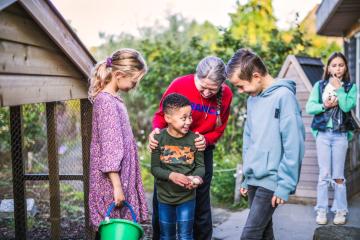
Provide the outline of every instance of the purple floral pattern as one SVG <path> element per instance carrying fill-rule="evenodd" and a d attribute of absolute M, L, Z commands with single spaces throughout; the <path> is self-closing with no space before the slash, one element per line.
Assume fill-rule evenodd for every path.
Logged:
<path fill-rule="evenodd" d="M 93 106 L 92 137 L 90 152 L 90 179 L 89 202 L 90 222 L 95 230 L 104 219 L 107 208 L 113 200 L 113 190 L 111 182 L 107 175 L 108 172 L 118 172 L 121 180 L 122 187 L 126 200 L 132 205 L 137 216 L 137 221 L 142 222 L 148 220 L 148 210 L 142 181 L 136 142 L 133 135 L 126 107 L 120 97 L 116 97 L 107 93 L 101 92 L 96 96 Z M 130 211 L 125 208 L 117 208 L 111 213 L 110 217 L 132 220 Z"/>

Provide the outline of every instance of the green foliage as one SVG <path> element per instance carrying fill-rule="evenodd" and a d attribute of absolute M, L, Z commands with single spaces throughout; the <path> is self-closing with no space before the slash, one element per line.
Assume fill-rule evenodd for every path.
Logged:
<path fill-rule="evenodd" d="M 270 0 L 250 0 L 245 4 L 241 5 L 238 0 L 236 4 L 237 6 L 235 13 L 230 13 L 231 22 L 230 31 L 232 35 L 235 39 L 241 39 L 247 41 L 250 45 L 259 44 L 266 44 L 271 38 L 271 31 L 276 28 L 276 20 L 273 14 L 272 1 Z"/>
<path fill-rule="evenodd" d="M 10 124 L 9 126 L 10 120 L 10 112 L 8 107 L 2 107 L 4 108 L 0 108 L 0 143 L 1 141 L 0 148 L 0 153 L 5 153 L 3 152 L 9 151 L 10 147 Z"/>
<path fill-rule="evenodd" d="M 149 68 L 150 70 L 141 84 L 139 88 L 143 95 L 149 102 L 148 102 L 153 109 L 158 106 L 162 93 L 176 77 L 187 74 L 194 73 L 197 63 L 204 57 L 210 53 L 207 47 L 201 44 L 201 40 L 197 37 L 192 37 L 190 41 L 185 49 L 174 40 L 163 41 L 163 40 L 143 40 L 141 49 L 148 60 Z"/>
<path fill-rule="evenodd" d="M 62 201 L 61 200 L 60 206 L 62 210 L 64 215 L 63 217 L 66 217 L 71 218 L 77 216 L 81 216 L 84 210 L 83 207 L 84 195 L 83 191 L 77 191 L 74 187 L 69 184 L 63 183 L 65 184 L 60 184 L 60 189 Z"/>
<path fill-rule="evenodd" d="M 45 129 L 45 104 L 29 104 L 22 106 L 23 128 L 24 151 L 34 150 L 38 150 L 45 142 L 45 138 L 46 134 Z M 0 108 L 0 154 L 4 154 L 10 151 L 10 110 L 7 106 L 6 108 Z"/>
<path fill-rule="evenodd" d="M 226 146 L 225 144 L 218 144 L 215 151 L 213 156 L 214 162 L 213 166 L 214 168 L 213 178 L 211 188 L 211 193 L 216 203 L 232 203 L 234 198 L 235 179 L 236 167 L 237 163 L 241 160 L 240 154 L 233 153 L 231 154 L 227 153 Z"/>
<path fill-rule="evenodd" d="M 140 160 L 141 166 L 141 173 L 143 181 L 143 183 L 145 191 L 150 192 L 152 192 L 154 187 L 154 178 L 150 170 L 151 159 L 151 155 L 150 153 L 145 146 L 146 145 L 142 145 L 139 149 Z"/>
<path fill-rule="evenodd" d="M 35 150 L 35 151 L 45 144 L 46 132 L 45 108 L 45 104 L 30 104 L 22 106 L 23 121 L 24 139 L 24 148 L 27 150 Z"/>

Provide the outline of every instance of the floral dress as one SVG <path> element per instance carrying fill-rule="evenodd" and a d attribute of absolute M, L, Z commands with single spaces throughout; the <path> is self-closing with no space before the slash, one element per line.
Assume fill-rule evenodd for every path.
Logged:
<path fill-rule="evenodd" d="M 107 175 L 108 172 L 118 172 L 120 177 L 121 182 L 126 201 L 132 205 L 137 216 L 137 221 L 142 222 L 147 220 L 148 216 L 148 210 L 142 181 L 136 142 L 133 135 L 127 111 L 123 101 L 120 97 L 116 97 L 108 93 L 100 92 L 96 97 L 93 106 L 92 133 L 92 138 L 90 150 L 90 177 L 89 204 L 90 220 L 92 227 L 96 229 L 104 219 L 107 208 L 113 200 L 113 189 L 111 181 Z M 114 209 L 110 216 L 112 218 L 119 218 L 132 220 L 130 211 L 126 207 Z"/>

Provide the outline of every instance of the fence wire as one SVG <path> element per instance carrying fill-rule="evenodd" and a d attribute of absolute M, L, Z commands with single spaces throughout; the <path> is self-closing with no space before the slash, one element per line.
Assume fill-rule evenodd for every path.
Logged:
<path fill-rule="evenodd" d="M 81 110 L 80 100 L 71 100 L 62 102 L 56 102 L 51 105 L 43 103 L 0 108 L 0 199 L 1 203 L 0 216 L 0 239 L 15 239 L 15 225 L 25 225 L 26 239 L 51 239 L 49 176 L 49 159 L 58 159 L 58 169 L 60 176 L 59 194 L 60 200 L 60 233 L 61 239 L 85 239 L 85 218 L 83 172 L 83 166 L 89 167 L 83 164 L 83 151 L 82 147 L 83 141 L 89 141 L 90 135 L 82 136 L 81 122 L 85 117 L 88 121 L 91 117 L 90 105 L 86 105 L 87 109 Z M 15 211 L 10 207 L 14 205 L 12 201 L 22 195 L 27 203 L 20 201 L 15 201 L 15 208 L 22 208 L 14 218 Z M 54 130 L 54 137 L 48 130 L 48 126 L 56 126 Z M 54 113 L 53 125 L 49 124 L 52 119 L 49 115 L 49 111 Z M 8 208 L 3 207 L 8 203 Z M 80 118 L 83 111 L 83 119 Z M 26 204 L 28 209 L 24 211 Z M 46 108 L 50 106 L 52 110 Z M 55 148 L 48 146 L 56 146 Z"/>

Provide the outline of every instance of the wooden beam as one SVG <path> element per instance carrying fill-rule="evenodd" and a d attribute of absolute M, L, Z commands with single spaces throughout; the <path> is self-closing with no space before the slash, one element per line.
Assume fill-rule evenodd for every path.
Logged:
<path fill-rule="evenodd" d="M 14 208 L 15 230 L 15 239 L 17 240 L 26 239 L 27 225 L 26 227 L 27 217 L 27 212 L 25 196 L 25 187 L 24 174 L 25 172 L 23 158 L 23 146 L 22 115 L 21 106 L 10 107 L 10 122 L 11 144 L 12 169 L 13 183 Z"/>
<path fill-rule="evenodd" d="M 24 177 L 25 180 L 28 181 L 49 181 L 49 174 L 25 174 Z M 64 180 L 69 181 L 82 181 L 83 179 L 83 175 L 77 174 L 63 174 L 59 175 L 59 180 L 62 181 Z"/>
<path fill-rule="evenodd" d="M 0 49 L 0 73 L 27 74 L 38 75 L 42 75 L 65 76 L 72 77 L 78 79 L 82 79 L 83 77 L 81 73 L 74 66 L 68 59 L 67 57 L 60 52 L 55 52 L 51 50 L 40 48 L 36 46 L 32 46 L 20 43 L 11 42 L 7 40 L 0 40 L 0 46 L 2 46 Z"/>
<path fill-rule="evenodd" d="M 95 62 L 94 58 L 92 56 L 84 46 L 62 17 L 57 11 L 55 7 L 48 1 L 40 1 L 18 0 L 18 1 L 27 11 L 34 19 L 52 39 L 57 45 L 73 62 L 83 72 L 84 76 L 90 76 L 91 69 Z"/>
<path fill-rule="evenodd" d="M 56 129 L 55 106 L 55 102 L 47 103 L 46 104 L 47 128 L 48 157 L 49 178 L 50 198 L 50 211 L 51 233 L 51 239 L 58 240 L 60 239 L 60 197 L 59 174 L 59 169 L 58 150 L 56 136 Z"/>
<path fill-rule="evenodd" d="M 0 33 L 1 31 L 0 39 L 16 42 L 51 50 L 61 52 L 61 50 L 56 45 L 46 34 L 36 23 L 33 19 L 20 16 L 11 12 L 7 9 L 3 10 L 5 11 L 0 12 Z M 24 14 L 28 15 L 22 6 L 17 9 L 24 12 Z"/>
<path fill-rule="evenodd" d="M 354 24 L 345 35 L 345 37 L 349 39 L 349 38 L 354 37 L 356 33 L 360 32 L 360 22 L 358 22 L 354 23 Z"/>
<path fill-rule="evenodd" d="M 67 77 L 49 76 L 27 75 L 0 75 L 0 94 L 2 97 L 2 105 L 0 107 L 5 106 L 9 106 L 32 103 L 37 103 L 57 101 L 63 101 L 73 99 L 87 98 L 88 86 L 86 82 L 78 79 Z"/>
<path fill-rule="evenodd" d="M 88 99 L 80 99 L 81 115 L 81 123 L 82 145 L 83 172 L 84 201 L 86 236 L 87 239 L 93 239 L 92 233 L 89 222 L 89 208 L 88 204 L 89 188 L 89 184 L 90 162 L 90 145 L 91 141 L 92 121 L 92 105 Z"/>
<path fill-rule="evenodd" d="M 288 56 L 283 64 L 279 73 L 277 77 L 280 78 L 285 78 L 286 75 L 288 71 L 291 64 L 291 59 L 288 57 L 290 56 Z"/>

